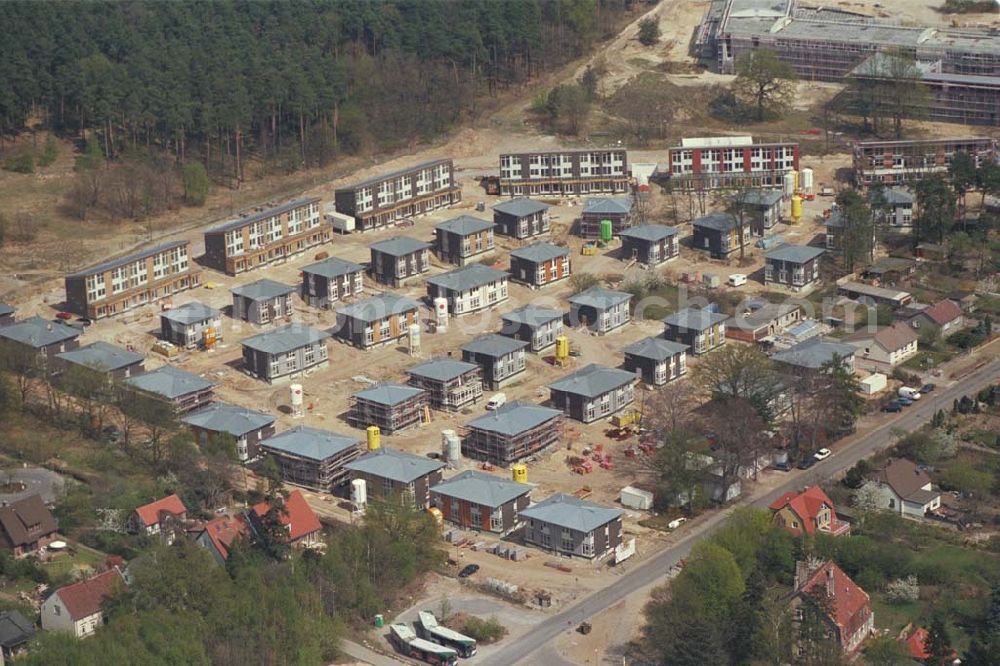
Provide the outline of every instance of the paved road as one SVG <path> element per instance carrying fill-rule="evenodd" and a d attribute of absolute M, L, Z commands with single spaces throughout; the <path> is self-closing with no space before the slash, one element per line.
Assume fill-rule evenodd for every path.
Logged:
<path fill-rule="evenodd" d="M 690 533 L 679 542 L 642 563 L 607 587 L 597 591 L 538 625 L 500 653 L 477 663 L 492 666 L 504 666 L 518 662 L 554 666 L 571 663 L 560 657 L 550 644 L 560 633 L 574 629 L 580 622 L 612 606 L 626 597 L 646 587 L 663 582 L 666 571 L 689 554 L 695 542 L 718 528 L 732 511 L 721 511 L 693 526 Z M 952 386 L 939 389 L 900 413 L 893 415 L 880 415 L 864 424 L 857 434 L 838 443 L 834 455 L 805 472 L 796 471 L 789 473 L 786 483 L 763 495 L 747 497 L 735 506 L 765 507 L 784 493 L 840 474 L 858 462 L 895 442 L 894 429 L 911 431 L 928 421 L 938 409 L 950 410 L 953 400 L 976 391 L 1000 379 L 1000 361 L 993 361 L 963 377 Z"/>
<path fill-rule="evenodd" d="M 408 664 L 411 662 L 400 659 L 396 659 L 374 651 L 358 643 L 347 640 L 341 640 L 341 650 L 350 657 L 359 661 L 374 666 L 401 666 L 401 664 Z"/>
<path fill-rule="evenodd" d="M 64 485 L 64 481 L 61 475 L 48 469 L 32 467 L 23 467 L 19 468 L 11 468 L 0 473 L 0 484 L 9 481 L 16 481 L 24 483 L 26 487 L 24 491 L 7 494 L 0 494 L 0 502 L 10 503 L 38 493 L 46 504 L 52 504 L 62 492 Z"/>

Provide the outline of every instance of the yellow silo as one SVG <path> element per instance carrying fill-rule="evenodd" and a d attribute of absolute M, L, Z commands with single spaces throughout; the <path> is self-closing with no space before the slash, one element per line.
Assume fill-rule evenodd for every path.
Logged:
<path fill-rule="evenodd" d="M 373 425 L 366 428 L 367 436 L 367 447 L 369 451 L 377 451 L 380 447 L 380 427 Z"/>
<path fill-rule="evenodd" d="M 793 220 L 797 222 L 802 216 L 802 198 L 798 195 L 794 195 L 791 199 L 791 216 Z"/>
<path fill-rule="evenodd" d="M 527 465 L 523 463 L 516 463 L 511 466 L 512 478 L 513 482 L 527 483 L 528 473 Z"/>
<path fill-rule="evenodd" d="M 569 346 L 569 338 L 564 335 L 556 337 L 556 356 L 557 360 L 564 360 L 568 358 L 570 349 Z"/>

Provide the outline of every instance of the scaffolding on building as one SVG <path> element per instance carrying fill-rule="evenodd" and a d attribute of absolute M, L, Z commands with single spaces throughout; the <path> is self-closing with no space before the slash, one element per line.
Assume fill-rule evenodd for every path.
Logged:
<path fill-rule="evenodd" d="M 535 427 L 513 434 L 505 434 L 490 430 L 469 426 L 464 428 L 462 450 L 467 457 L 488 462 L 495 465 L 505 466 L 535 454 L 560 441 L 563 435 L 563 416 L 556 416 Z"/>
<path fill-rule="evenodd" d="M 952 137 L 936 139 L 855 142 L 853 150 L 853 166 L 856 185 L 867 187 L 878 181 L 887 185 L 895 185 L 913 182 L 933 173 L 946 173 L 955 154 L 962 152 L 972 157 L 977 166 L 986 161 L 997 159 L 997 140 L 987 137 Z"/>
<path fill-rule="evenodd" d="M 383 432 L 390 433 L 421 424 L 423 420 L 424 411 L 430 401 L 426 390 L 412 396 L 391 404 L 366 399 L 362 397 L 352 396 L 350 402 L 350 410 L 347 418 L 353 426 L 363 428 L 373 425 L 378 426 Z"/>

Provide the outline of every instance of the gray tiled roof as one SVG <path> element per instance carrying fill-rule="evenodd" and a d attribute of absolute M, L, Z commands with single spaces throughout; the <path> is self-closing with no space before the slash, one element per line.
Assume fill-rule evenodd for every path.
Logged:
<path fill-rule="evenodd" d="M 383 478 L 387 478 L 400 483 L 411 483 L 417 479 L 444 467 L 444 463 L 421 456 L 411 454 L 391 448 L 382 447 L 357 460 L 345 465 L 346 469 Z"/>
<path fill-rule="evenodd" d="M 728 231 L 736 228 L 736 220 L 731 214 L 718 212 L 714 212 L 702 217 L 696 219 L 691 222 L 693 227 L 701 227 L 721 231 Z"/>
<path fill-rule="evenodd" d="M 744 330 L 754 330 L 762 326 L 768 325 L 778 319 L 798 309 L 802 309 L 801 305 L 793 303 L 767 303 L 750 313 L 737 315 L 729 318 L 726 323 L 727 327 Z"/>
<path fill-rule="evenodd" d="M 591 398 L 597 397 L 635 381 L 636 377 L 633 373 L 599 364 L 590 364 L 550 384 L 549 388 L 553 390 Z"/>
<path fill-rule="evenodd" d="M 14 307 L 0 301 L 0 316 L 11 315 L 15 313 L 15 309 Z"/>
<path fill-rule="evenodd" d="M 110 344 L 102 341 L 98 341 L 78 349 L 58 354 L 57 357 L 65 361 L 97 370 L 113 371 L 143 362 L 145 356 Z"/>
<path fill-rule="evenodd" d="M 536 504 L 520 512 L 521 517 L 550 524 L 584 533 L 588 533 L 610 522 L 620 518 L 624 513 L 620 510 L 585 501 L 572 496 L 561 493 L 557 493 Z"/>
<path fill-rule="evenodd" d="M 121 257 L 97 264 L 68 275 L 65 277 L 72 278 L 78 278 L 101 273 L 146 257 L 149 257 L 164 251 L 187 245 L 188 242 L 183 240 L 176 240 L 157 245 L 153 247 L 127 254 Z"/>
<path fill-rule="evenodd" d="M 198 302 L 189 302 L 162 312 L 160 313 L 161 318 L 176 324 L 185 325 L 192 324 L 211 319 L 221 317 L 221 311 Z"/>
<path fill-rule="evenodd" d="M 827 218 L 823 220 L 823 226 L 830 228 L 842 228 L 846 226 L 845 220 L 842 215 L 840 210 L 834 209 Z"/>
<path fill-rule="evenodd" d="M 856 351 L 854 346 L 832 340 L 827 340 L 820 337 L 814 337 L 795 345 L 788 349 L 774 354 L 772 358 L 776 361 L 805 368 L 818 369 L 825 363 L 830 362 L 835 354 L 842 359 L 853 355 Z"/>
<path fill-rule="evenodd" d="M 749 206 L 762 207 L 770 208 L 782 200 L 783 194 L 781 190 L 777 189 L 754 189 L 746 192 L 743 199 L 743 203 Z"/>
<path fill-rule="evenodd" d="M 496 410 L 466 423 L 467 428 L 491 432 L 507 436 L 513 436 L 532 429 L 561 416 L 561 411 L 522 401 L 512 401 L 502 406 Z"/>
<path fill-rule="evenodd" d="M 524 197 L 520 197 L 511 200 L 502 202 L 493 206 L 493 210 L 519 218 L 535 214 L 546 210 L 551 207 L 547 204 Z"/>
<path fill-rule="evenodd" d="M 318 275 L 329 278 L 337 277 L 348 274 L 365 270 L 363 265 L 335 257 L 331 257 L 322 261 L 308 265 L 302 268 L 302 272 Z"/>
<path fill-rule="evenodd" d="M 336 309 L 337 316 L 345 316 L 368 322 L 379 320 L 391 315 L 404 313 L 419 308 L 420 304 L 413 299 L 390 292 L 384 292 Z"/>
<path fill-rule="evenodd" d="M 262 447 L 314 460 L 321 461 L 339 454 L 349 449 L 359 447 L 361 440 L 355 436 L 344 435 L 333 432 L 302 426 L 298 426 L 292 429 L 281 432 L 269 438 L 262 443 Z"/>
<path fill-rule="evenodd" d="M 223 432 L 231 434 L 235 437 L 241 437 L 253 431 L 269 426 L 275 422 L 275 417 L 265 413 L 224 403 L 216 403 L 182 417 L 181 421 L 189 425 L 215 432 Z"/>
<path fill-rule="evenodd" d="M 915 201 L 915 196 L 908 190 L 897 188 L 887 188 L 883 190 L 884 199 L 888 205 L 900 205 L 913 204 Z"/>
<path fill-rule="evenodd" d="M 689 307 L 667 316 L 660 320 L 664 323 L 690 330 L 704 331 L 714 325 L 725 321 L 728 317 L 727 315 L 703 309 Z"/>
<path fill-rule="evenodd" d="M 461 215 L 461 216 L 448 220 L 435 226 L 436 229 L 463 236 L 482 232 L 493 228 L 494 224 L 490 221 L 468 215 Z"/>
<path fill-rule="evenodd" d="M 298 323 L 293 323 L 283 327 L 256 335 L 242 340 L 242 346 L 269 354 L 285 353 L 329 338 L 331 335 L 325 331 L 317 329 Z"/>
<path fill-rule="evenodd" d="M 449 381 L 472 371 L 478 370 L 480 366 L 476 364 L 470 363 L 447 357 L 440 357 L 412 366 L 405 371 L 409 374 L 439 381 Z"/>
<path fill-rule="evenodd" d="M 268 300 L 292 293 L 297 289 L 295 287 L 284 284 L 268 279 L 262 279 L 230 289 L 232 293 L 252 300 Z"/>
<path fill-rule="evenodd" d="M 558 246 L 551 243 L 539 242 L 511 251 L 509 256 L 536 263 L 540 263 L 552 260 L 569 254 L 569 248 Z"/>
<path fill-rule="evenodd" d="M 497 358 L 517 351 L 523 349 L 530 344 L 525 341 L 515 340 L 512 338 L 497 334 L 490 333 L 478 337 L 461 346 L 462 351 L 467 351 L 471 353 L 485 355 Z"/>
<path fill-rule="evenodd" d="M 193 393 L 206 390 L 214 387 L 215 383 L 206 379 L 172 366 L 164 366 L 157 369 L 135 377 L 127 378 L 125 382 L 137 389 L 159 395 L 170 400 Z"/>
<path fill-rule="evenodd" d="M 292 200 L 275 206 L 252 212 L 207 230 L 205 234 L 217 234 L 246 226 L 252 223 L 285 213 L 293 209 L 312 203 L 321 201 L 319 197 L 308 197 Z"/>
<path fill-rule="evenodd" d="M 560 319 L 564 316 L 562 311 L 552 308 L 548 308 L 540 307 L 529 304 L 503 314 L 500 318 L 505 322 L 509 322 L 519 324 L 525 324 L 535 327 L 541 326 L 551 321 Z"/>
<path fill-rule="evenodd" d="M 608 309 L 618 304 L 630 301 L 633 297 L 631 293 L 611 290 L 599 287 L 593 287 L 582 292 L 572 296 L 568 299 L 571 304 L 576 305 L 592 307 L 601 310 Z"/>
<path fill-rule="evenodd" d="M 427 278 L 425 283 L 435 285 L 450 291 L 463 292 L 497 281 L 503 280 L 508 277 L 508 273 L 479 263 L 474 263 L 443 274 Z"/>
<path fill-rule="evenodd" d="M 620 234 L 621 237 L 627 237 L 652 242 L 656 242 L 667 238 L 676 235 L 678 232 L 677 228 L 665 225 L 655 224 L 643 224 L 623 230 Z"/>
<path fill-rule="evenodd" d="M 688 350 L 690 346 L 667 340 L 661 337 L 652 336 L 628 345 L 624 347 L 622 351 L 626 354 L 643 358 L 653 359 L 657 361 L 663 361 Z"/>
<path fill-rule="evenodd" d="M 0 337 L 4 338 L 39 349 L 54 344 L 77 338 L 82 333 L 79 329 L 62 323 L 45 320 L 39 317 L 34 316 L 0 328 Z"/>
<path fill-rule="evenodd" d="M 800 245 L 786 244 L 765 253 L 765 259 L 787 262 L 797 264 L 803 264 L 824 254 L 825 250 L 822 248 Z"/>
<path fill-rule="evenodd" d="M 429 167 L 452 161 L 446 157 L 441 159 L 424 161 L 404 168 L 391 171 L 359 181 L 347 186 L 335 189 L 337 192 L 354 190 L 358 188 L 367 186 L 417 170 L 425 169 Z"/>
<path fill-rule="evenodd" d="M 408 255 L 431 247 L 430 243 L 422 241 L 406 236 L 397 236 L 392 238 L 374 243 L 370 245 L 370 249 L 385 254 L 398 257 Z"/>
<path fill-rule="evenodd" d="M 33 622 L 28 620 L 18 610 L 8 610 L 0 613 L 0 645 L 7 651 L 14 650 L 33 638 L 36 634 L 36 629 Z"/>
<path fill-rule="evenodd" d="M 389 382 L 354 393 L 352 397 L 374 403 L 388 406 L 392 406 L 426 392 L 424 390 L 416 387 Z"/>
<path fill-rule="evenodd" d="M 475 470 L 466 470 L 446 480 L 431 488 L 432 493 L 492 508 L 497 508 L 530 492 L 533 486 L 526 484 L 512 481 L 499 476 Z"/>
<path fill-rule="evenodd" d="M 591 198 L 587 199 L 582 212 L 585 214 L 626 214 L 630 212 L 632 208 L 632 201 L 630 198 L 618 197 L 611 197 L 609 198 Z"/>

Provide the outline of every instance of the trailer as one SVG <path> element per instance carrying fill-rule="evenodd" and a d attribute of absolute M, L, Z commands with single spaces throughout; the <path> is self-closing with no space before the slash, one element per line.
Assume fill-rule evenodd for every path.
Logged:
<path fill-rule="evenodd" d="M 458 656 L 455 650 L 417 637 L 411 628 L 404 624 L 391 624 L 390 629 L 390 642 L 397 651 L 406 656 L 432 665 L 456 666 L 458 662 Z"/>
<path fill-rule="evenodd" d="M 477 645 L 475 640 L 438 623 L 432 611 L 424 610 L 418 613 L 417 633 L 420 637 L 454 650 L 462 657 L 466 658 L 474 656 L 477 651 Z"/>

